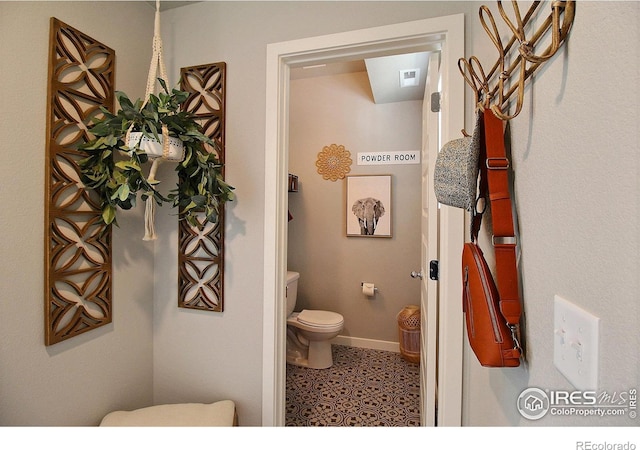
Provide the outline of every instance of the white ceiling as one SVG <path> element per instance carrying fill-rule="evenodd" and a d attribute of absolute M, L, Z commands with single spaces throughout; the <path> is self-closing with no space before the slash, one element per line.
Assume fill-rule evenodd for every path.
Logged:
<path fill-rule="evenodd" d="M 389 103 L 412 100 L 423 100 L 429 56 L 429 52 L 385 56 L 354 61 L 340 62 L 323 65 L 295 68 L 291 69 L 291 79 L 316 77 L 346 73 L 367 72 L 375 103 Z M 416 69 L 419 70 L 418 86 L 400 87 L 401 71 L 408 70 L 412 71 Z"/>
<path fill-rule="evenodd" d="M 424 95 L 429 56 L 430 52 L 417 53 L 387 56 L 375 58 L 366 59 L 365 63 L 370 81 L 375 103 L 388 103 L 412 100 L 423 100 Z M 402 87 L 401 80 L 403 77 L 403 71 L 415 71 L 417 84 L 416 86 L 410 86 Z"/>

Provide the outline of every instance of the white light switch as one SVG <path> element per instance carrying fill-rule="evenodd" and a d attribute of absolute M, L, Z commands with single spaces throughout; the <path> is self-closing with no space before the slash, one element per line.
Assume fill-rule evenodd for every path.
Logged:
<path fill-rule="evenodd" d="M 598 381 L 598 346 L 599 318 L 557 295 L 554 298 L 554 365 L 571 383 L 574 387 L 580 390 L 596 390 Z"/>

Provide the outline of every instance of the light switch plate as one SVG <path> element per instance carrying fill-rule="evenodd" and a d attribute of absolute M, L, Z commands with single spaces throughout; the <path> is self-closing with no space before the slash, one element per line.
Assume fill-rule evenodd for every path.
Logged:
<path fill-rule="evenodd" d="M 598 382 L 598 358 L 599 318 L 561 297 L 557 295 L 554 298 L 554 365 L 571 383 L 574 387 L 580 390 L 596 390 Z"/>

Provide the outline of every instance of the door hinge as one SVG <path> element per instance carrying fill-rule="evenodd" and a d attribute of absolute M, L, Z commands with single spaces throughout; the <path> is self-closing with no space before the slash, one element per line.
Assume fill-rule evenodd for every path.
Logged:
<path fill-rule="evenodd" d="M 429 264 L 429 276 L 431 280 L 435 280 L 435 281 L 439 280 L 439 261 L 437 260 L 431 260 Z"/>
<path fill-rule="evenodd" d="M 431 111 L 434 112 L 440 112 L 441 108 L 441 93 L 439 92 L 435 92 L 431 93 Z"/>

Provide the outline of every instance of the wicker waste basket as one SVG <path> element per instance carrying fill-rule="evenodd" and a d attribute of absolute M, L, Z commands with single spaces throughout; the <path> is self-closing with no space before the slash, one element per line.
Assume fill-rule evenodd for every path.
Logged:
<path fill-rule="evenodd" d="M 397 318 L 399 329 L 399 336 L 400 352 L 403 358 L 409 362 L 418 363 L 420 358 L 420 308 L 416 305 L 408 305 L 398 313 Z"/>

